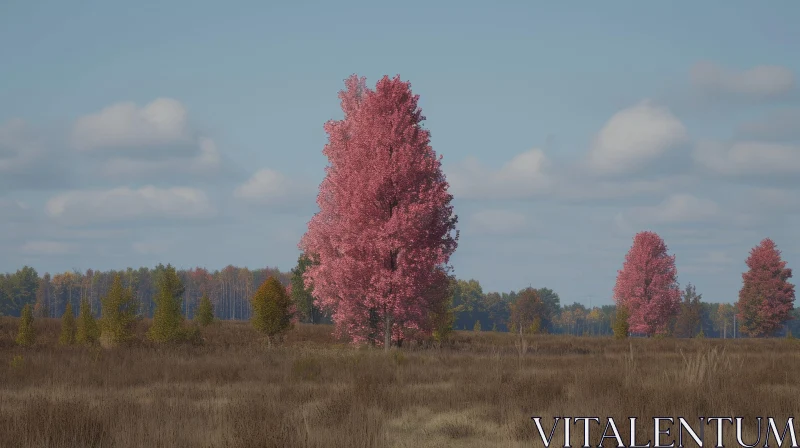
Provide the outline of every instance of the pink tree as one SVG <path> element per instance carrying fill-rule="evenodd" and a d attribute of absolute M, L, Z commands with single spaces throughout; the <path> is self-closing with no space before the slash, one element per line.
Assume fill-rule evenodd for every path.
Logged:
<path fill-rule="evenodd" d="M 788 282 L 792 275 L 792 270 L 786 267 L 787 262 L 781 259 L 781 254 L 772 240 L 767 237 L 757 246 L 752 249 L 746 261 L 749 271 L 742 274 L 743 280 L 743 285 L 740 291 L 737 305 L 741 331 L 750 336 L 763 336 L 772 334 L 791 318 L 795 296 L 794 285 Z"/>
<path fill-rule="evenodd" d="M 365 79 L 353 75 L 346 82 L 346 89 L 339 94 L 344 119 L 324 124 L 329 140 L 323 151 L 330 161 L 317 200 L 320 210 L 309 223 L 299 247 L 313 259 L 304 276 L 306 286 L 313 286 L 318 306 L 331 312 L 339 333 L 346 333 L 356 342 L 370 341 L 388 349 L 392 342 L 403 338 L 405 328 L 427 333 L 431 331 L 429 314 L 436 306 L 428 293 L 440 277 L 437 270 L 448 269 L 449 258 L 457 246 L 458 233 L 453 234 L 457 222 L 441 163 L 429 143 L 431 134 L 421 126 L 423 117 L 408 83 L 385 77 L 378 82 L 374 91 L 365 87 Z"/>
<path fill-rule="evenodd" d="M 626 255 L 623 267 L 619 272 L 614 290 L 614 299 L 618 306 L 624 306 L 629 312 L 629 325 L 632 332 L 645 333 L 650 336 L 666 332 L 668 321 L 677 314 L 680 308 L 680 299 L 681 293 L 676 280 L 675 256 L 669 256 L 664 242 L 657 233 L 645 231 L 635 235 L 632 247 Z"/>

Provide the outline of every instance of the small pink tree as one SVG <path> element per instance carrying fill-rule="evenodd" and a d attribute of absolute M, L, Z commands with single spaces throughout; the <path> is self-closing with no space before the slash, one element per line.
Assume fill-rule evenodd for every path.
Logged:
<path fill-rule="evenodd" d="M 669 256 L 664 241 L 654 232 L 644 231 L 635 235 L 632 247 L 626 255 L 623 267 L 618 273 L 614 293 L 614 299 L 617 305 L 625 307 L 629 314 L 630 332 L 645 333 L 649 336 L 666 332 L 668 321 L 679 312 L 681 294 L 676 278 L 675 256 Z"/>
<path fill-rule="evenodd" d="M 412 94 L 409 83 L 385 77 L 378 82 L 374 91 L 366 88 L 364 79 L 353 75 L 346 82 L 346 89 L 339 94 L 344 119 L 326 123 L 325 127 L 329 140 L 323 151 L 330 161 L 317 200 L 320 210 L 312 219 L 300 244 L 301 250 L 314 256 L 304 276 L 307 287 L 313 286 L 318 306 L 331 312 L 339 333 L 348 335 L 356 342 L 368 341 L 389 348 L 392 342 L 402 339 L 406 328 L 430 333 L 429 314 L 435 306 L 427 293 L 439 278 L 438 270 L 446 266 L 457 245 L 458 234 L 452 235 L 457 221 L 440 160 L 430 146 L 430 133 L 420 125 L 424 119 L 418 106 L 418 96 Z"/>
<path fill-rule="evenodd" d="M 792 275 L 792 270 L 786 267 L 787 262 L 781 259 L 781 254 L 772 240 L 767 237 L 757 246 L 752 249 L 746 261 L 749 270 L 742 274 L 743 280 L 743 285 L 740 291 L 737 305 L 741 331 L 750 336 L 764 336 L 774 334 L 787 320 L 791 319 L 791 314 L 795 297 L 794 285 L 788 282 Z"/>

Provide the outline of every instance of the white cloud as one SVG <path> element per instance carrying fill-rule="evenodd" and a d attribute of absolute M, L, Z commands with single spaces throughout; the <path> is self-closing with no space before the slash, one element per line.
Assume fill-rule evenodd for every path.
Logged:
<path fill-rule="evenodd" d="M 507 210 L 483 210 L 475 213 L 471 216 L 470 225 L 476 233 L 482 234 L 505 235 L 517 234 L 528 228 L 528 221 L 523 213 Z"/>
<path fill-rule="evenodd" d="M 114 104 L 96 113 L 79 118 L 72 128 L 72 145 L 82 154 L 91 154 L 93 159 L 99 159 L 92 169 L 103 177 L 114 179 L 139 179 L 156 176 L 171 178 L 180 174 L 205 175 L 216 173 L 222 164 L 222 158 L 215 142 L 210 138 L 199 135 L 190 125 L 186 109 L 179 101 L 168 98 L 159 98 L 140 108 L 135 103 L 125 102 Z"/>
<path fill-rule="evenodd" d="M 558 184 L 558 188 L 553 189 L 555 197 L 570 201 L 603 200 L 629 198 L 662 194 L 677 187 L 685 187 L 694 183 L 696 179 L 686 175 L 677 175 L 651 179 L 609 180 L 595 179 L 588 176 L 573 176 L 569 178 L 561 178 Z"/>
<path fill-rule="evenodd" d="M 739 135 L 758 140 L 781 141 L 800 139 L 800 109 L 780 109 L 773 112 L 764 118 L 759 120 L 748 121 L 739 125 L 737 130 Z"/>
<path fill-rule="evenodd" d="M 14 119 L 0 125 L 0 173 L 8 173 L 17 170 L 41 156 L 42 150 L 38 143 L 34 141 L 30 132 L 28 125 L 21 119 Z"/>
<path fill-rule="evenodd" d="M 792 71 L 784 67 L 763 65 L 740 71 L 729 69 L 707 61 L 703 61 L 694 65 L 690 72 L 690 79 L 693 85 L 708 92 L 740 95 L 756 97 L 773 97 L 780 96 L 789 92 L 794 88 L 795 82 Z"/>
<path fill-rule="evenodd" d="M 29 255 L 60 255 L 72 253 L 74 250 L 74 246 L 66 243 L 54 241 L 30 241 L 20 247 L 20 252 Z"/>
<path fill-rule="evenodd" d="M 622 110 L 611 117 L 595 138 L 588 155 L 588 165 L 594 171 L 601 174 L 620 174 L 632 172 L 642 168 L 671 149 L 686 142 L 688 138 L 686 128 L 668 109 L 654 105 L 651 101 L 645 100 L 635 106 Z"/>
<path fill-rule="evenodd" d="M 475 157 L 469 157 L 461 163 L 445 171 L 450 187 L 450 191 L 455 197 L 473 199 L 513 199 L 526 198 L 546 193 L 550 186 L 551 180 L 546 172 L 550 165 L 548 160 L 543 151 L 539 149 L 531 149 L 515 156 L 500 169 L 494 170 L 484 166 Z"/>
<path fill-rule="evenodd" d="M 654 206 L 634 207 L 617 220 L 623 219 L 632 224 L 677 224 L 707 222 L 720 217 L 721 210 L 717 203 L 709 199 L 701 198 L 688 194 L 673 194 L 663 200 L 660 204 Z"/>
<path fill-rule="evenodd" d="M 258 171 L 247 181 L 238 187 L 234 192 L 235 197 L 251 202 L 265 204 L 274 204 L 283 203 L 293 198 L 304 197 L 312 194 L 313 192 L 311 185 L 300 180 L 291 179 L 283 174 L 275 170 L 266 168 Z"/>
<path fill-rule="evenodd" d="M 733 176 L 741 175 L 756 176 L 789 175 L 800 174 L 800 146 L 774 143 L 748 141 L 729 143 L 707 141 L 697 143 L 693 152 L 695 162 L 719 174 Z"/>
<path fill-rule="evenodd" d="M 208 138 L 199 138 L 199 153 L 190 158 L 170 157 L 159 160 L 140 160 L 129 158 L 116 158 L 109 160 L 103 164 L 103 176 L 111 178 L 124 177 L 128 178 L 164 172 L 173 173 L 187 172 L 197 174 L 214 170 L 220 165 L 221 158 L 214 141 Z"/>
<path fill-rule="evenodd" d="M 86 190 L 70 191 L 56 196 L 47 201 L 45 208 L 48 215 L 54 218 L 70 224 L 76 224 L 144 219 L 201 218 L 212 216 L 214 211 L 205 193 L 198 189 L 179 187 L 161 189 L 151 186 L 138 189 L 123 187 L 110 190 Z"/>
<path fill-rule="evenodd" d="M 74 125 L 72 136 L 73 145 L 79 150 L 84 151 L 113 148 L 124 148 L 187 143 L 191 141 L 187 121 L 187 111 L 179 101 L 168 98 L 159 98 L 141 108 L 132 102 L 120 102 L 107 107 L 96 113 L 80 117 Z"/>

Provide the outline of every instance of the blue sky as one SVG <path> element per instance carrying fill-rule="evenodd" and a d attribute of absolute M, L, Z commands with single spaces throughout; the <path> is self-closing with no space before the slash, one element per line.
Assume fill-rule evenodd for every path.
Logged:
<path fill-rule="evenodd" d="M 262 2 L 4 2 L 0 11 L 0 271 L 12 271 L 27 263 L 41 272 L 150 266 L 160 262 L 217 269 L 229 264 L 290 269 L 298 254 L 296 245 L 316 207 L 314 193 L 324 173 L 324 121 L 341 116 L 337 94 L 347 76 L 356 72 L 373 85 L 382 76 L 400 74 L 417 94 L 453 192 L 461 231 L 460 246 L 451 261 L 459 277 L 479 279 L 485 290 L 511 291 L 530 285 L 554 288 L 566 303 L 609 304 L 616 273 L 637 230 L 657 230 L 677 258 L 680 284 L 694 283 L 707 301 L 735 301 L 748 251 L 766 236 L 774 239 L 792 268 L 800 266 L 800 168 L 799 3 L 784 1 L 765 6 L 744 1 L 555 3 L 549 2 L 297 2 L 280 6 Z"/>

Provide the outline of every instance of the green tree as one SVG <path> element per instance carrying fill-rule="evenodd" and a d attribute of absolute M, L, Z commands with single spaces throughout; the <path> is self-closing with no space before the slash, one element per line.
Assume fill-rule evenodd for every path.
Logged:
<path fill-rule="evenodd" d="M 313 296 L 313 286 L 306 288 L 303 276 L 307 269 L 312 263 L 312 259 L 305 254 L 301 254 L 298 259 L 297 266 L 291 270 L 291 298 L 296 305 L 298 312 L 304 321 L 313 324 L 320 323 L 321 313 L 319 309 L 314 303 L 315 299 Z"/>
<path fill-rule="evenodd" d="M 132 292 L 123 286 L 121 274 L 116 274 L 107 295 L 101 299 L 102 306 L 100 324 L 100 339 L 102 343 L 109 345 L 114 345 L 130 341 L 133 337 L 133 327 L 136 317 L 136 304 Z"/>
<path fill-rule="evenodd" d="M 61 332 L 59 338 L 59 344 L 64 345 L 71 345 L 75 343 L 76 337 L 76 324 L 71 302 L 67 302 L 65 310 L 61 320 Z"/>
<path fill-rule="evenodd" d="M 28 266 L 24 266 L 13 274 L 7 274 L 3 275 L 0 284 L 0 315 L 19 316 L 24 306 L 28 304 L 34 305 L 36 298 L 36 293 L 39 283 L 39 279 L 37 271 L 33 268 Z"/>
<path fill-rule="evenodd" d="M 701 301 L 702 295 L 697 295 L 694 285 L 688 283 L 682 295 L 683 299 L 675 326 L 675 336 L 681 337 L 692 338 L 701 327 Z"/>
<path fill-rule="evenodd" d="M 23 346 L 30 346 L 35 343 L 36 333 L 33 323 L 34 319 L 33 316 L 31 304 L 25 304 L 22 310 L 20 322 L 19 324 L 18 335 L 16 339 L 17 344 Z"/>
<path fill-rule="evenodd" d="M 440 343 L 448 339 L 454 330 L 455 318 L 455 310 L 453 304 L 454 297 L 455 279 L 440 270 L 441 280 L 434 283 L 428 292 L 430 299 L 431 308 L 429 314 L 431 320 L 432 334 L 433 340 Z"/>
<path fill-rule="evenodd" d="M 271 346 L 273 338 L 277 336 L 282 335 L 293 327 L 292 320 L 294 314 L 292 310 L 293 304 L 284 286 L 274 276 L 270 276 L 259 288 L 252 299 L 252 323 L 255 329 L 266 336 L 268 344 Z"/>
<path fill-rule="evenodd" d="M 185 290 L 184 286 L 172 265 L 168 264 L 158 279 L 158 292 L 155 298 L 156 307 L 153 316 L 153 323 L 148 332 L 148 336 L 152 341 L 161 343 L 172 342 L 177 342 L 185 338 L 186 334 L 183 328 L 184 317 L 181 311 L 182 296 Z"/>
<path fill-rule="evenodd" d="M 89 302 L 86 297 L 81 300 L 76 333 L 76 342 L 80 344 L 90 344 L 95 342 L 99 339 L 100 331 L 96 320 L 91 310 Z"/>
<path fill-rule="evenodd" d="M 212 304 L 210 300 L 206 294 L 203 294 L 201 298 L 200 303 L 196 312 L 195 319 L 197 323 L 201 326 L 206 326 L 212 323 L 214 319 L 213 308 Z"/>
<path fill-rule="evenodd" d="M 628 337 L 629 329 L 629 314 L 625 306 L 618 305 L 616 309 L 616 314 L 613 326 L 613 331 L 615 339 L 623 339 Z"/>
<path fill-rule="evenodd" d="M 480 320 L 476 320 L 474 325 L 473 327 L 473 331 L 476 332 L 480 332 L 481 330 L 481 325 Z"/>
<path fill-rule="evenodd" d="M 559 295 L 551 289 L 543 287 L 536 290 L 543 304 L 543 309 L 541 317 L 541 325 L 548 330 L 553 330 L 553 320 L 559 313 L 561 308 Z"/>

